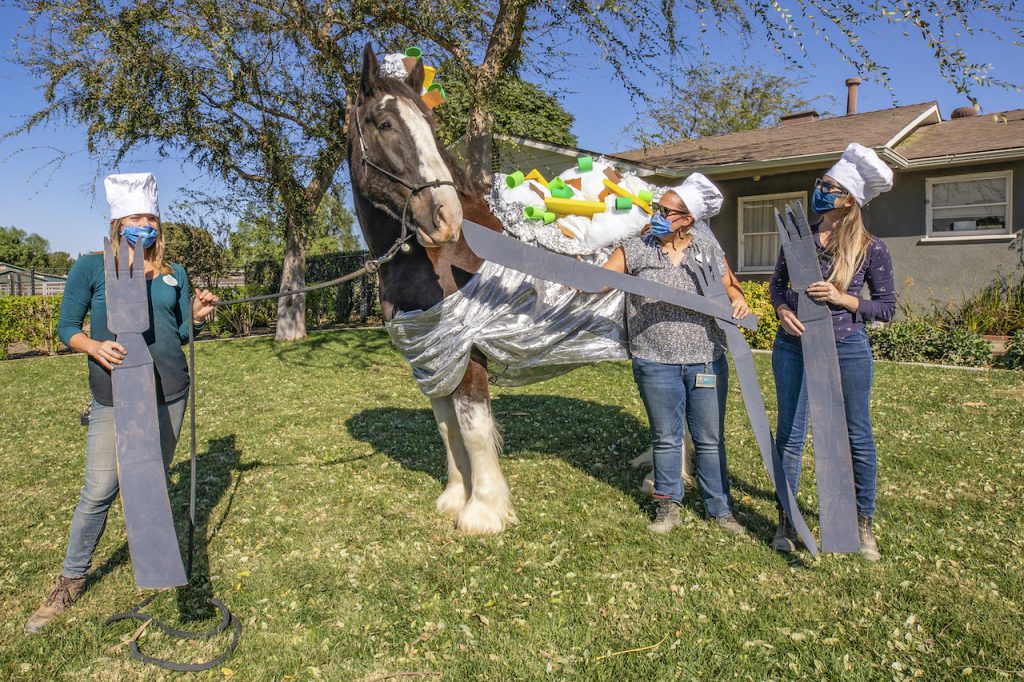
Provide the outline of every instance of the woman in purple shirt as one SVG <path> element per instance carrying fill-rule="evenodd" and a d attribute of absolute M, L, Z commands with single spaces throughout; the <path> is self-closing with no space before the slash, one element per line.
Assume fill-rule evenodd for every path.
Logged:
<path fill-rule="evenodd" d="M 836 341 L 853 465 L 858 514 L 860 553 L 868 561 L 881 559 L 872 530 L 875 501 L 877 465 L 875 445 L 870 417 L 870 395 L 873 376 L 873 360 L 864 325 L 868 320 L 890 321 L 896 308 L 891 255 L 883 242 L 866 231 L 860 208 L 876 195 L 892 188 L 892 172 L 873 151 L 855 143 L 849 146 L 838 163 L 815 184 L 812 207 L 823 219 L 811 228 L 824 280 L 808 285 L 807 294 L 816 301 L 828 303 Z M 797 293 L 792 290 L 786 261 L 781 252 L 770 284 L 771 300 L 781 324 L 771 353 L 778 405 L 777 442 L 790 488 L 796 494 L 808 421 L 808 402 L 800 337 L 805 330 L 797 316 Z M 797 535 L 790 521 L 779 508 L 779 523 L 771 546 L 780 552 L 795 551 Z M 865 284 L 870 297 L 860 297 Z"/>

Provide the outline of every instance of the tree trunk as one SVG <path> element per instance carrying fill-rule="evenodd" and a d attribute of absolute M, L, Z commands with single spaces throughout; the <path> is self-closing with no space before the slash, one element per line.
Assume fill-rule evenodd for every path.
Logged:
<path fill-rule="evenodd" d="M 305 232 L 293 216 L 288 216 L 286 231 L 286 243 L 280 287 L 280 291 L 300 289 L 305 286 L 305 268 L 306 264 L 305 243 Z M 307 335 L 305 315 L 306 309 L 305 294 L 279 297 L 277 308 L 277 323 L 275 341 L 293 341 L 305 339 Z"/>
<path fill-rule="evenodd" d="M 470 175 L 478 181 L 489 187 L 493 179 L 493 115 L 481 106 L 475 106 L 470 110 L 467 131 L 467 146 L 468 168 Z"/>

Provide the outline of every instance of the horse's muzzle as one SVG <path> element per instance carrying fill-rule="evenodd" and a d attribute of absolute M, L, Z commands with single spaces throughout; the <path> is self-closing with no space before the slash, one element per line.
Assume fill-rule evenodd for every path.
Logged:
<path fill-rule="evenodd" d="M 448 188 L 441 188 L 450 191 L 446 192 L 436 191 L 441 196 L 433 195 L 431 203 L 431 217 L 429 229 L 424 229 L 422 221 L 417 232 L 417 239 L 421 245 L 428 248 L 437 247 L 456 242 L 460 238 L 463 218 L 462 208 L 456 193 Z"/>

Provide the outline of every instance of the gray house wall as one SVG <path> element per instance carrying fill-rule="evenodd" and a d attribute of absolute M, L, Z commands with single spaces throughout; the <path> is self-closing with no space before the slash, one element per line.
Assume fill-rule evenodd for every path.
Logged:
<path fill-rule="evenodd" d="M 1011 239 L 932 242 L 926 241 L 926 180 L 933 178 L 1008 170 L 1013 171 L 1011 225 L 1014 233 L 1024 228 L 1024 162 L 896 171 L 893 190 L 876 198 L 864 210 L 865 223 L 870 231 L 884 240 L 893 257 L 898 293 L 901 299 L 920 305 L 932 300 L 945 301 L 959 299 L 961 295 L 992 282 L 997 276 L 1012 273 L 1022 260 Z M 750 178 L 717 182 L 725 197 L 722 210 L 712 221 L 712 228 L 734 267 L 738 267 L 738 200 L 742 197 L 800 191 L 806 191 L 809 199 L 815 179 L 827 172 L 828 167 L 819 170 L 762 177 L 758 182 Z M 769 275 L 738 272 L 743 279 L 767 280 Z"/>

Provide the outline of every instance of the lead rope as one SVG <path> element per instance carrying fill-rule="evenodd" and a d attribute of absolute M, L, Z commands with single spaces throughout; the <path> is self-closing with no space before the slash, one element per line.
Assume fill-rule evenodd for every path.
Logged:
<path fill-rule="evenodd" d="M 189 640 L 210 639 L 224 633 L 229 627 L 233 629 L 230 643 L 223 653 L 209 661 L 197 663 L 180 663 L 143 654 L 138 647 L 138 634 L 129 641 L 129 651 L 136 660 L 166 669 L 183 672 L 201 672 L 215 667 L 232 655 L 240 641 L 242 624 L 222 602 L 212 598 L 207 600 L 221 613 L 221 621 L 216 627 L 204 632 L 195 632 L 173 628 L 160 620 L 141 611 L 165 589 L 152 594 L 128 611 L 115 614 L 106 620 L 106 624 L 128 619 L 139 620 L 156 627 L 168 635 Z M 413 196 L 424 189 L 446 185 L 457 186 L 451 181 L 436 180 L 418 185 L 414 185 L 386 170 L 369 160 L 363 139 L 358 113 L 355 117 L 363 167 L 369 166 L 410 190 L 402 211 L 400 236 L 381 257 L 367 260 L 358 270 L 331 280 L 302 288 L 213 303 L 216 308 L 296 295 L 338 285 L 365 275 L 376 273 L 380 266 L 392 260 L 399 252 L 406 253 L 410 251 L 409 241 L 413 235 L 408 229 L 406 218 L 409 205 Z M 191 581 L 194 553 L 196 492 L 197 478 L 195 327 L 192 315 L 192 300 L 189 302 L 189 365 L 190 463 L 189 520 L 187 548 L 187 579 Z"/>

